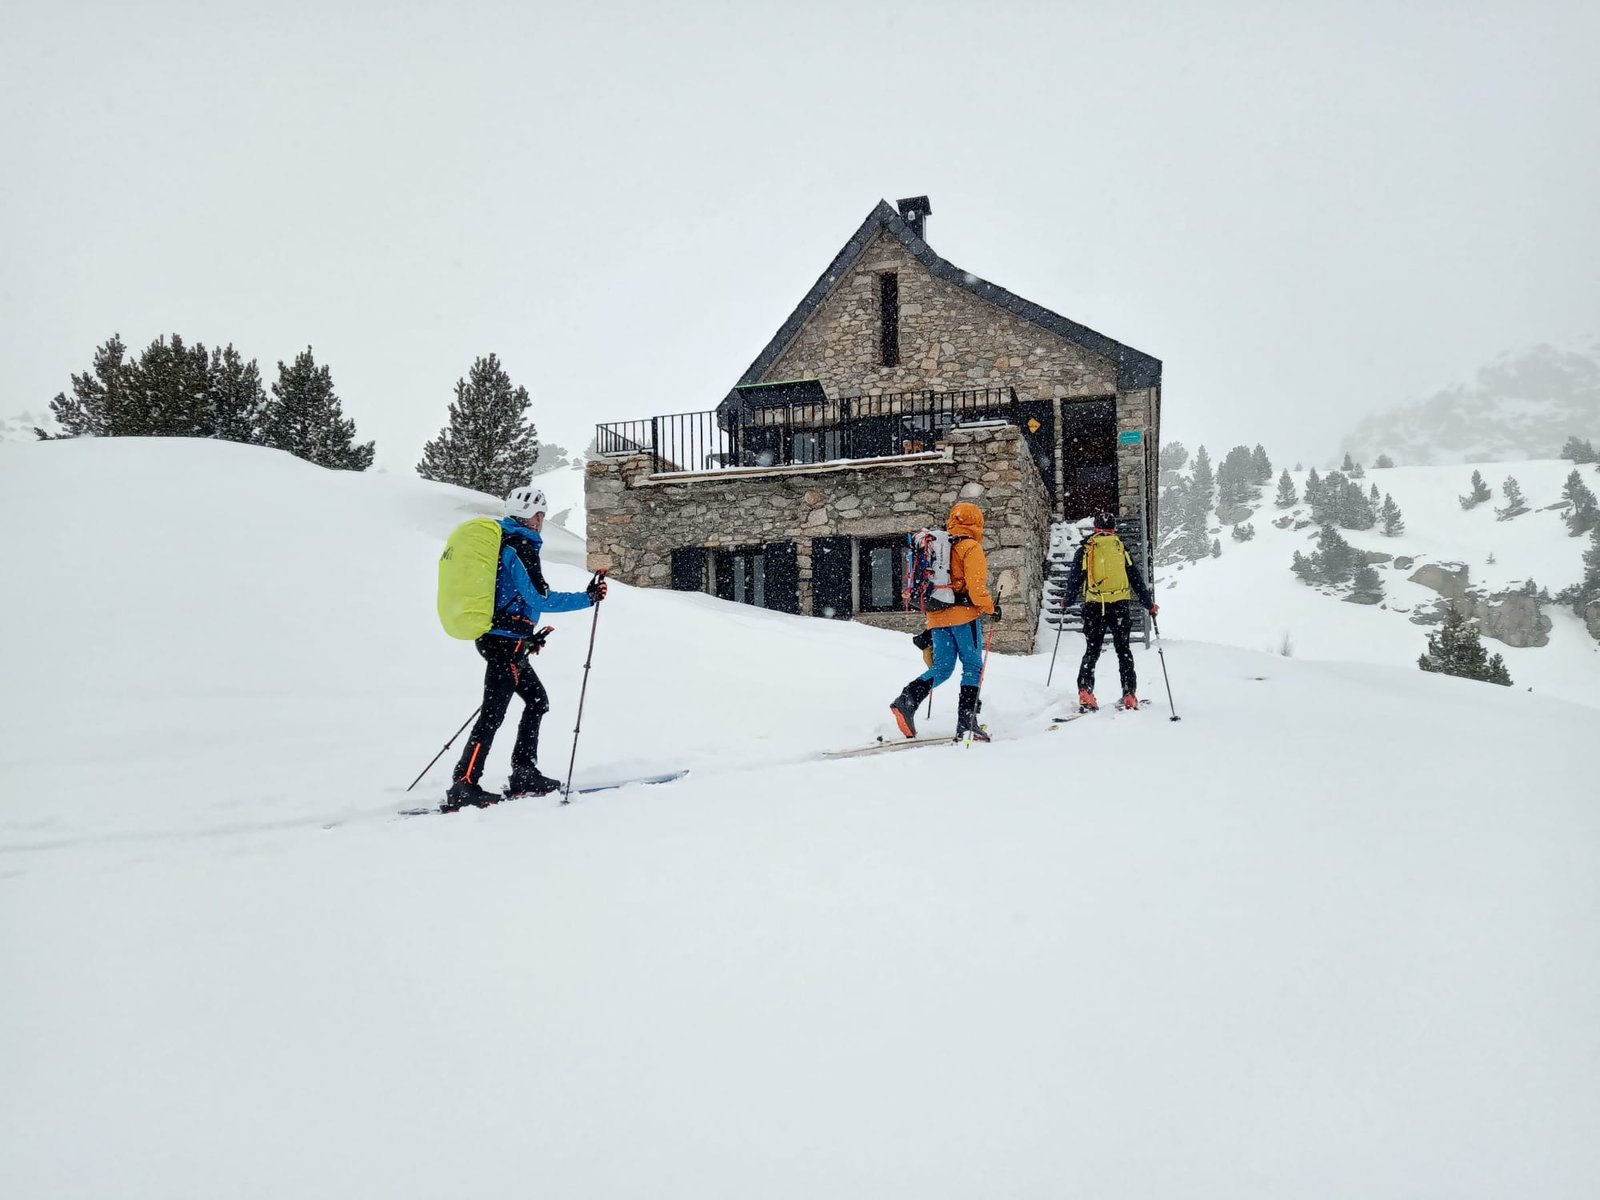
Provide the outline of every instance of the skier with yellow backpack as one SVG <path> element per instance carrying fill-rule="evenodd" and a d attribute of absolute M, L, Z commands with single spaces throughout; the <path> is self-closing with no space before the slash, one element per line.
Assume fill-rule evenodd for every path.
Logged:
<path fill-rule="evenodd" d="M 1080 711 L 1096 711 L 1099 707 L 1093 691 L 1096 667 L 1106 632 L 1110 632 L 1118 661 L 1123 695 L 1119 707 L 1132 710 L 1139 708 L 1135 667 L 1130 646 L 1131 624 L 1130 600 L 1134 595 L 1153 618 L 1159 610 L 1144 579 L 1115 531 L 1115 515 L 1107 510 L 1095 513 L 1092 533 L 1083 541 L 1067 575 L 1064 596 L 1080 598 L 1086 649 L 1078 674 Z"/>
<path fill-rule="evenodd" d="M 560 782 L 540 773 L 537 766 L 539 731 L 543 715 L 549 710 L 549 698 L 528 657 L 540 652 L 551 628 L 538 628 L 542 614 L 586 609 L 603 601 L 608 587 L 600 575 L 582 592 L 555 592 L 548 587 L 540 562 L 541 532 L 547 505 L 543 492 L 530 486 L 514 489 L 506 499 L 503 519 L 478 518 L 464 523 L 452 533 L 439 563 L 438 613 L 449 636 L 472 641 L 486 664 L 483 701 L 441 809 L 452 812 L 464 806 L 484 807 L 505 798 L 547 794 L 560 788 Z M 511 759 L 512 772 L 504 797 L 480 787 L 489 748 L 515 693 L 525 702 Z"/>

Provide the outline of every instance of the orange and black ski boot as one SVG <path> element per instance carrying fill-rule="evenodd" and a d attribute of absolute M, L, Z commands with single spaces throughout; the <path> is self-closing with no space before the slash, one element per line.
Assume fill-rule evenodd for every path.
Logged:
<path fill-rule="evenodd" d="M 1098 703 L 1092 691 L 1081 687 L 1078 694 L 1079 712 L 1093 712 L 1098 711 Z"/>
<path fill-rule="evenodd" d="M 919 677 L 909 683 L 898 697 L 891 703 L 890 707 L 900 732 L 908 739 L 916 737 L 915 720 L 916 711 L 933 689 L 932 683 Z"/>

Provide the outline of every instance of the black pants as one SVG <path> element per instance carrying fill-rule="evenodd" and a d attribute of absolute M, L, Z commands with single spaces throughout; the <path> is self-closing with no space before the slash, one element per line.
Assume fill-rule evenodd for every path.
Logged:
<path fill-rule="evenodd" d="M 486 663 L 482 709 L 454 772 L 453 780 L 477 784 L 481 778 L 492 741 L 504 719 L 513 693 L 521 697 L 525 706 L 519 724 L 511 761 L 513 779 L 536 772 L 540 724 L 549 707 L 548 695 L 532 667 L 526 650 L 527 640 L 485 634 L 474 643 Z"/>
<path fill-rule="evenodd" d="M 1101 652 L 1105 633 L 1110 631 L 1118 661 L 1122 687 L 1124 694 L 1136 692 L 1136 673 L 1130 646 L 1131 618 L 1131 603 L 1125 600 L 1103 605 L 1086 600 L 1083 605 L 1083 628 L 1086 644 L 1085 653 L 1078 674 L 1078 688 L 1093 691 L 1096 665 Z"/>

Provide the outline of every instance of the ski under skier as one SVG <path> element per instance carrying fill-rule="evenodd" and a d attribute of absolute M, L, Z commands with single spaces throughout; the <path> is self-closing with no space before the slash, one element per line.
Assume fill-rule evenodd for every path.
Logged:
<path fill-rule="evenodd" d="M 606 598 L 606 582 L 598 578 L 580 592 L 553 592 L 545 580 L 540 563 L 541 533 L 547 505 L 543 492 L 530 486 L 514 489 L 505 501 L 501 545 L 495 578 L 493 615 L 490 629 L 473 643 L 486 664 L 482 707 L 454 773 L 443 807 L 448 812 L 467 806 L 482 807 L 504 799 L 547 794 L 561 788 L 559 781 L 540 773 L 537 766 L 540 723 L 549 706 L 548 694 L 532 667 L 529 655 L 539 653 L 549 630 L 538 629 L 542 614 L 585 610 Z M 522 698 L 524 706 L 511 759 L 512 773 L 503 795 L 486 791 L 480 785 L 492 741 L 506 714 L 513 693 Z"/>
<path fill-rule="evenodd" d="M 970 736 L 975 741 L 991 740 L 976 722 L 984 655 L 984 617 L 999 618 L 999 608 L 988 590 L 987 561 L 982 545 L 984 517 L 977 505 L 961 501 L 952 507 L 945 526 L 951 537 L 950 558 L 950 583 L 955 595 L 954 606 L 926 612 L 926 622 L 932 641 L 932 662 L 928 669 L 909 683 L 889 706 L 904 737 L 915 738 L 915 712 L 936 686 L 950 678 L 959 659 L 962 670 L 958 707 L 956 739 Z"/>
<path fill-rule="evenodd" d="M 1130 646 L 1131 623 L 1130 600 L 1136 595 L 1141 605 L 1154 617 L 1159 612 L 1144 578 L 1115 531 L 1115 515 L 1107 510 L 1094 514 L 1092 534 L 1082 543 L 1070 569 L 1064 588 L 1065 596 L 1081 598 L 1085 652 L 1078 674 L 1079 702 L 1081 711 L 1094 711 L 1099 708 L 1094 693 L 1095 670 L 1106 632 L 1110 631 L 1118 662 L 1123 695 L 1120 705 L 1123 709 L 1138 709 L 1136 672 Z"/>

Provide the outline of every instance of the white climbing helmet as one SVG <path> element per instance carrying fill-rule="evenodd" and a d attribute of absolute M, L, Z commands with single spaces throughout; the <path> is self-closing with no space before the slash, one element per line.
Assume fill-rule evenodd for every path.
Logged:
<path fill-rule="evenodd" d="M 529 520 L 548 511 L 545 494 L 540 490 L 527 485 L 513 490 L 505 499 L 504 510 L 505 516 L 524 520 Z"/>

